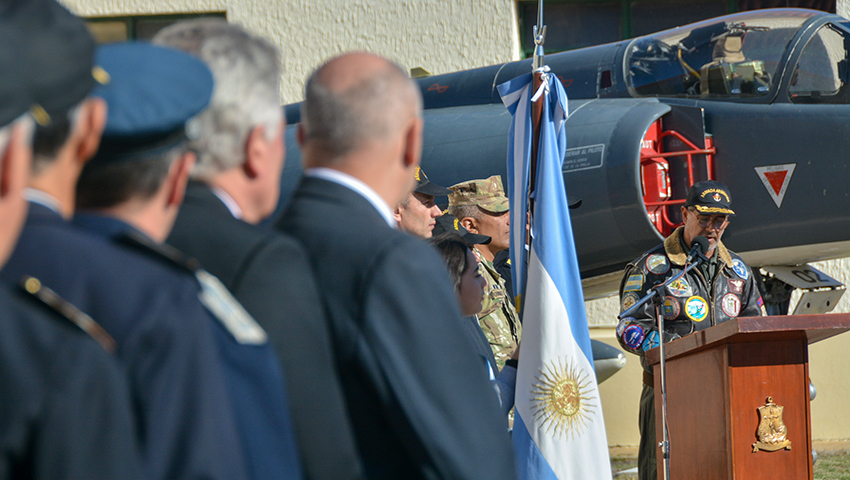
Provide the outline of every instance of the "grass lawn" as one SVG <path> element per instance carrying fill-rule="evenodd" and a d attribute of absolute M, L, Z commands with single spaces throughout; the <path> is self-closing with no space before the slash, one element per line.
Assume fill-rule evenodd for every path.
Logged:
<path fill-rule="evenodd" d="M 814 466 L 814 480 L 850 480 L 850 452 L 819 452 L 817 461 Z M 637 478 L 637 474 L 627 473 L 616 474 L 616 473 L 636 467 L 638 461 L 633 457 L 613 457 L 611 460 L 612 468 L 615 473 L 614 480 L 628 480 Z"/>

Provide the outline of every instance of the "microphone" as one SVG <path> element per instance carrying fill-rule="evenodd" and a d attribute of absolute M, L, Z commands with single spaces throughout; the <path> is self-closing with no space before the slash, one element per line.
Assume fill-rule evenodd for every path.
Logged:
<path fill-rule="evenodd" d="M 698 236 L 693 239 L 691 245 L 691 249 L 688 255 L 685 263 L 688 264 L 692 262 L 695 259 L 699 261 L 705 259 L 704 254 L 709 248 L 709 240 L 704 236 Z"/>

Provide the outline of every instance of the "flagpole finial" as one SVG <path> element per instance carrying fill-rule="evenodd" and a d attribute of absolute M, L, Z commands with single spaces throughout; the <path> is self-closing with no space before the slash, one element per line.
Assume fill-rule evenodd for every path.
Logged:
<path fill-rule="evenodd" d="M 546 27 L 543 22 L 543 0 L 538 0 L 538 13 L 537 24 L 533 28 L 533 32 L 535 47 L 533 57 L 533 68 L 538 68 L 543 65 L 544 51 L 543 45 L 545 41 Z"/>

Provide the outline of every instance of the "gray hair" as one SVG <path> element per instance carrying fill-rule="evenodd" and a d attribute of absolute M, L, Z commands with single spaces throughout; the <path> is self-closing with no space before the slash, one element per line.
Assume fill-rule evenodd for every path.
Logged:
<path fill-rule="evenodd" d="M 263 126 L 267 140 L 274 138 L 283 116 L 280 100 L 279 83 L 281 70 L 279 55 L 276 48 L 267 40 L 250 34 L 240 27 L 219 19 L 207 18 L 180 22 L 161 30 L 154 38 L 152 42 L 186 51 L 200 58 L 212 71 L 215 82 L 213 97 L 208 108 L 196 117 L 200 128 L 200 137 L 189 145 L 198 153 L 198 160 L 192 172 L 192 178 L 207 180 L 220 173 L 245 163 L 245 146 L 249 135 L 256 126 Z"/>
<path fill-rule="evenodd" d="M 450 205 L 447 210 L 449 214 L 453 215 L 460 220 L 467 217 L 470 217 L 478 220 L 482 218 L 482 213 L 477 205 L 468 205 L 452 206 Z"/>
<path fill-rule="evenodd" d="M 388 61 L 390 68 L 389 72 L 365 78 L 341 92 L 334 91 L 323 84 L 321 77 L 322 68 L 317 69 L 309 78 L 305 87 L 305 99 L 301 107 L 301 123 L 305 141 L 312 141 L 327 154 L 330 162 L 354 150 L 365 140 L 386 138 L 393 130 L 398 121 L 397 114 L 411 97 L 414 101 L 416 114 L 421 113 L 422 101 L 418 87 L 408 78 L 407 74 L 400 66 Z M 405 88 L 396 88 L 401 84 Z"/>
<path fill-rule="evenodd" d="M 161 188 L 167 177 L 172 164 L 189 151 L 185 141 L 159 155 L 141 154 L 135 157 L 131 154 L 118 161 L 106 163 L 99 162 L 95 164 L 89 162 L 83 169 L 76 187 L 76 208 L 81 209 L 100 209 L 114 207 L 135 198 L 147 201 Z"/>

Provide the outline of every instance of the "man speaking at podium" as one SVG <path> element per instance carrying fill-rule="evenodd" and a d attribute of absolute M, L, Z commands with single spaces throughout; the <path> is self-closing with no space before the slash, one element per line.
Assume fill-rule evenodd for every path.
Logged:
<path fill-rule="evenodd" d="M 663 243 L 628 264 L 620 285 L 621 314 L 633 306 L 654 287 L 684 270 L 689 256 L 698 266 L 667 286 L 662 311 L 664 318 L 663 340 L 667 342 L 740 316 L 758 316 L 762 314 L 762 299 L 751 270 L 740 257 L 726 248 L 720 240 L 733 214 L 729 189 L 718 181 L 705 181 L 694 184 L 688 191 L 685 205 L 681 209 L 683 223 Z M 646 364 L 644 352 L 660 345 L 654 304 L 651 300 L 619 322 L 617 329 L 618 341 L 627 351 L 639 355 L 644 370 L 639 412 L 639 428 L 641 435 L 638 457 L 639 480 L 657 480 L 654 387 L 653 371 Z"/>

